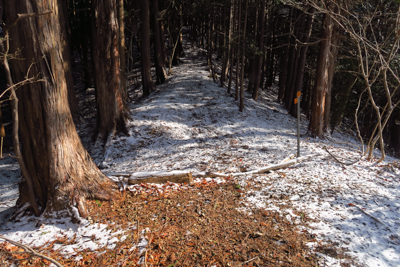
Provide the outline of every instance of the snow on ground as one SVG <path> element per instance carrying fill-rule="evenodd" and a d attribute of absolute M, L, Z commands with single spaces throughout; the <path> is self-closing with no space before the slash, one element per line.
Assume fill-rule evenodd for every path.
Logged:
<path fill-rule="evenodd" d="M 184 64 L 173 69 L 173 75 L 166 84 L 158 86 L 156 92 L 136 103 L 130 104 L 131 119 L 129 123 L 129 136 L 118 136 L 108 142 L 105 155 L 97 160 L 105 173 L 117 178 L 119 174 L 162 171 L 166 172 L 179 171 L 197 173 L 208 171 L 226 173 L 253 171 L 277 163 L 296 152 L 296 120 L 288 115 L 284 108 L 275 102 L 271 92 L 262 92 L 258 102 L 246 98 L 244 112 L 238 112 L 238 103 L 226 92 L 226 88 L 219 87 L 211 78 L 201 51 L 188 51 Z M 357 158 L 357 153 L 350 149 L 355 147 L 338 142 L 358 143 L 353 137 L 343 133 L 333 135 L 334 142 L 311 139 L 306 136 L 301 137 L 301 155 L 318 154 L 314 158 L 288 168 L 264 174 L 239 176 L 238 181 L 244 188 L 252 178 L 263 187 L 249 192 L 245 198 L 248 206 L 277 210 L 291 222 L 299 225 L 299 229 L 304 229 L 303 220 L 309 221 L 311 225 L 307 230 L 323 242 L 330 241 L 342 249 L 364 266 L 400 266 L 400 170 L 394 163 L 395 159 L 389 157 L 379 165 L 363 160 L 347 167 L 333 160 L 325 150 L 325 146 L 336 155 L 352 159 Z M 12 238 L 32 237 L 25 242 L 37 239 L 47 240 L 47 232 L 54 234 L 62 230 L 64 235 L 70 231 L 79 232 L 90 231 L 89 225 L 77 226 L 64 222 L 63 226 L 52 226 L 48 224 L 40 229 L 32 225 L 25 229 L 18 224 L 7 223 L 8 230 L 1 230 L 0 233 Z M 340 261 L 332 254 L 325 252 L 325 266 L 340 266 Z M 109 239 L 98 243 L 111 242 L 112 234 L 99 229 Z M 301 125 L 301 132 L 306 134 L 307 122 L 304 118 Z M 9 166 L 1 160 L 2 168 Z M 317 244 L 308 244 L 312 247 Z"/>
<path fill-rule="evenodd" d="M 8 219 L 11 215 L 14 210 L 15 203 L 18 197 L 18 184 L 20 172 L 18 163 L 15 158 L 6 156 L 6 157 L 0 160 L 0 226 L 4 224 Z"/>
<path fill-rule="evenodd" d="M 111 231 L 106 224 L 91 224 L 89 220 L 82 219 L 79 225 L 70 221 L 69 216 L 65 214 L 53 216 L 60 219 L 39 217 L 40 218 L 29 218 L 25 217 L 17 218 L 17 222 L 9 222 L 2 226 L 0 233 L 9 239 L 29 245 L 33 247 L 37 247 L 49 244 L 55 240 L 76 240 L 76 242 L 70 245 L 60 244 L 54 244 L 53 249 L 63 254 L 70 256 L 74 255 L 75 250 L 83 250 L 87 249 L 94 251 L 100 248 L 105 247 L 112 249 L 116 246 L 116 243 L 127 238 L 122 233 L 126 230 L 115 231 Z M 119 238 L 117 237 L 123 235 Z"/>

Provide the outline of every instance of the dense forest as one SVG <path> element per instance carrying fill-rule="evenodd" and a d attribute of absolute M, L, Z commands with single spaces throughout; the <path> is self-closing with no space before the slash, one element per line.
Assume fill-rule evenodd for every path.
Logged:
<path fill-rule="evenodd" d="M 246 102 L 251 98 L 257 102 L 261 92 L 273 92 L 275 101 L 285 107 L 288 115 L 297 118 L 299 109 L 308 124 L 307 137 L 329 140 L 336 130 L 351 132 L 360 141 L 363 155 L 367 160 L 382 162 L 387 154 L 400 158 L 400 55 L 400 5 L 398 0 L 298 0 L 201 0 L 197 1 L 175 0 L 126 1 L 122 0 L 35 0 L 0 0 L 1 46 L 0 127 L 1 149 L 11 150 L 17 159 L 24 180 L 19 185 L 19 207 L 28 204 L 36 216 L 75 206 L 83 219 L 88 216 L 87 199 L 110 200 L 115 195 L 116 187 L 101 170 L 101 166 L 92 160 L 91 153 L 104 153 L 106 144 L 116 136 L 127 136 L 130 117 L 128 104 L 139 103 L 155 93 L 157 85 L 168 83 L 170 77 L 183 74 L 174 74 L 174 67 L 182 65 L 188 49 L 202 51 L 210 77 L 234 99 L 240 112 L 246 111 Z M 90 154 L 78 129 L 87 123 L 86 108 L 92 109 L 96 116 L 90 138 L 91 147 Z M 86 107 L 80 103 L 93 96 L 93 101 Z M 376 148 L 380 151 L 380 159 L 373 158 Z"/>

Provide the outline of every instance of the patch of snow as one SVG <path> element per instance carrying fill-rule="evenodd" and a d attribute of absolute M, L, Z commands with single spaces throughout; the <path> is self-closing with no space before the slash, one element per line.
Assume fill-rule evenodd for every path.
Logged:
<path fill-rule="evenodd" d="M 122 235 L 126 231 L 122 230 L 115 232 L 109 230 L 107 225 L 103 224 L 92 224 L 87 220 L 81 218 L 81 224 L 72 223 L 69 218 L 53 219 L 55 218 L 47 219 L 43 217 L 36 218 L 23 217 L 19 222 L 8 222 L 2 226 L 0 233 L 8 238 L 33 247 L 37 247 L 49 244 L 53 241 L 58 239 L 75 240 L 74 244 L 68 245 L 56 242 L 53 246 L 53 249 L 58 251 L 68 257 L 75 255 L 77 251 L 88 249 L 94 251 L 106 246 L 111 249 L 119 242 L 124 240 L 126 236 L 119 238 L 115 235 Z M 66 210 L 64 214 L 69 213 Z"/>

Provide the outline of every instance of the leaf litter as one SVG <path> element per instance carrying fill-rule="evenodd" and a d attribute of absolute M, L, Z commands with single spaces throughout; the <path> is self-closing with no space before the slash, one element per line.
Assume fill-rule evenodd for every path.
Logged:
<path fill-rule="evenodd" d="M 131 117 L 128 136 L 115 136 L 109 139 L 104 153 L 97 153 L 93 158 L 107 175 L 121 186 L 121 194 L 110 202 L 89 200 L 90 218 L 77 224 L 61 219 L 22 217 L 16 222 L 7 223 L 0 233 L 7 237 L 35 247 L 39 252 L 53 257 L 67 266 L 138 266 L 360 266 L 400 266 L 400 173 L 398 161 L 389 157 L 380 166 L 363 159 L 352 166 L 344 166 L 333 160 L 326 151 L 326 146 L 331 153 L 347 158 L 358 158 L 352 149 L 358 142 L 346 132 L 335 133 L 331 140 L 310 139 L 306 135 L 301 138 L 302 155 L 319 154 L 310 160 L 287 168 L 263 174 L 250 174 L 231 178 L 228 174 L 253 171 L 281 162 L 296 151 L 296 122 L 274 99 L 275 87 L 261 93 L 258 103 L 247 97 L 244 112 L 240 113 L 232 96 L 213 82 L 204 63 L 203 50 L 188 51 L 184 64 L 174 68 L 173 75 L 149 97 L 130 105 Z M 196 179 L 193 184 L 150 184 L 128 185 L 124 180 L 125 174 L 156 172 L 189 171 L 194 177 L 212 172 L 226 173 L 228 177 L 213 179 Z M 0 263 L 9 264 L 17 256 L 9 251 L 17 249 L 1 242 Z M 43 261 L 33 260 L 21 261 L 24 265 L 39 266 Z M 307 132 L 307 121 L 302 117 L 301 132 Z M 86 129 L 81 132 L 82 136 L 90 136 Z"/>

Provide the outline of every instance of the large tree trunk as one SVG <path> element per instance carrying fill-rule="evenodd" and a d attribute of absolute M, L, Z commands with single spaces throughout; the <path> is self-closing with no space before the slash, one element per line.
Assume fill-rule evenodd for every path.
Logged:
<path fill-rule="evenodd" d="M 59 13 L 58 4 L 54 1 L 36 0 L 38 1 L 15 0 L 5 2 L 6 25 L 11 25 L 17 18 L 17 14 L 35 13 L 50 10 L 50 14 L 23 19 L 10 29 L 10 53 L 14 53 L 20 48 L 21 57 L 27 60 L 12 60 L 10 63 L 15 83 L 24 80 L 29 68 L 29 76 L 40 75 L 44 80 L 43 82 L 31 83 L 24 86 L 18 90 L 20 122 L 20 143 L 22 148 L 21 152 L 27 169 L 32 179 L 37 201 L 42 211 L 59 211 L 75 205 L 83 217 L 87 215 L 84 202 L 85 198 L 94 198 L 109 199 L 109 192 L 103 184 L 109 180 L 102 174 L 95 165 L 81 143 L 73 122 L 68 101 L 68 93 L 60 33 Z M 29 201 L 26 183 L 20 183 L 20 191 L 19 204 L 22 205 Z"/>
<path fill-rule="evenodd" d="M 93 55 L 95 74 L 95 81 L 97 101 L 97 119 L 98 141 L 105 142 L 110 134 L 114 134 L 115 130 L 125 131 L 126 125 L 126 111 L 123 84 L 122 79 L 126 78 L 121 73 L 120 39 L 119 34 L 119 30 L 116 1 L 98 0 L 92 0 L 93 24 L 93 28 L 92 32 L 93 36 Z"/>
<path fill-rule="evenodd" d="M 146 0 L 141 0 L 141 18 L 142 22 L 141 31 L 141 45 L 142 67 L 142 74 L 143 96 L 147 96 L 156 89 L 152 79 L 151 72 L 151 67 L 150 44 L 150 25 L 149 2 Z"/>
<path fill-rule="evenodd" d="M 330 50 L 333 24 L 331 16 L 326 13 L 324 20 L 324 31 L 320 45 L 320 49 L 317 62 L 316 74 L 313 97 L 312 112 L 311 119 L 309 123 L 308 129 L 311 136 L 317 137 L 321 137 L 325 134 L 324 129 L 324 120 L 326 103 L 326 99 L 328 87 L 328 80 L 329 76 L 328 67 L 329 54 Z"/>

